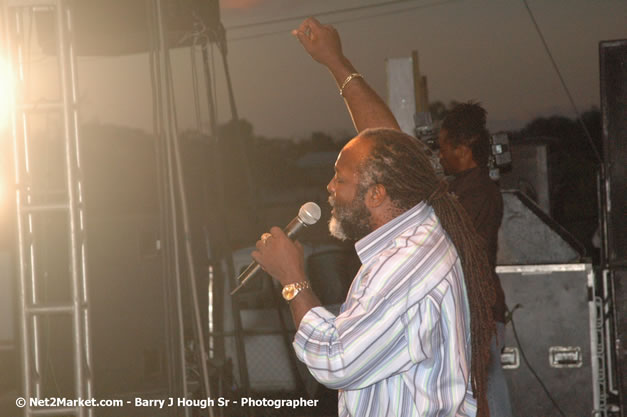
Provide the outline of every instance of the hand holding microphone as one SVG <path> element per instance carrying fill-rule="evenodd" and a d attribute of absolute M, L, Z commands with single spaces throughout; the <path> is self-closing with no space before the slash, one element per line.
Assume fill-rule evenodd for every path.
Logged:
<path fill-rule="evenodd" d="M 295 237 L 303 228 L 314 224 L 320 219 L 321 213 L 320 207 L 315 203 L 309 202 L 300 207 L 299 214 L 282 230 L 275 227 L 271 229 L 271 233 L 265 233 L 257 243 L 257 250 L 252 253 L 254 260 L 249 266 L 238 278 L 241 284 L 230 293 L 234 295 L 250 279 L 260 270 L 262 265 L 268 273 L 277 279 L 284 285 L 289 282 L 282 282 L 290 279 L 291 275 L 304 274 L 302 245 L 288 240 Z M 301 278 L 294 276 L 292 280 Z M 297 260 L 301 264 L 296 264 Z"/>

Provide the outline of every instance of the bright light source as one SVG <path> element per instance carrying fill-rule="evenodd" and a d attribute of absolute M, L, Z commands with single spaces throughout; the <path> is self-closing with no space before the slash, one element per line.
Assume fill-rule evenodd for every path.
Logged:
<path fill-rule="evenodd" d="M 4 131 L 8 125 L 11 112 L 11 106 L 13 105 L 14 89 L 15 84 L 10 66 L 8 62 L 4 57 L 0 57 L 0 131 Z"/>

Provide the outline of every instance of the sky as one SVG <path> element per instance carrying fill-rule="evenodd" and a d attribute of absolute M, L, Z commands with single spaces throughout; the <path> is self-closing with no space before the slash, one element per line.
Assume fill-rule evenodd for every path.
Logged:
<path fill-rule="evenodd" d="M 385 58 L 409 56 L 412 50 L 418 50 L 421 71 L 428 79 L 430 99 L 446 102 L 475 99 L 483 103 L 488 110 L 491 129 L 519 128 L 535 117 L 557 113 L 573 116 L 572 108 L 522 0 L 469 0 L 463 1 L 417 1 L 319 17 L 325 23 L 338 22 L 336 26 L 342 37 L 344 52 L 377 91 L 386 96 Z M 302 135 L 313 129 L 330 130 L 353 129 L 335 85 L 327 71 L 308 57 L 288 32 L 298 21 L 230 31 L 230 60 L 240 113 L 251 121 L 258 132 L 265 134 Z M 602 40 L 627 38 L 627 1 L 550 0 L 527 0 L 531 9 L 578 108 L 582 111 L 599 104 L 598 42 Z M 375 3 L 377 1 L 282 1 L 278 0 L 238 1 L 222 2 L 222 20 L 226 27 L 288 16 L 298 16 Z M 239 39 L 259 33 L 279 31 L 284 28 L 286 33 Z M 250 7 L 235 8 L 248 2 Z"/>
<path fill-rule="evenodd" d="M 341 34 L 345 54 L 381 96 L 386 96 L 385 59 L 409 56 L 414 49 L 419 52 L 421 73 L 427 76 L 430 99 L 444 102 L 478 100 L 488 109 L 489 128 L 493 131 L 519 128 L 536 117 L 557 114 L 573 116 L 573 110 L 522 0 L 221 0 L 221 19 L 227 30 L 228 62 L 239 116 L 251 122 L 257 134 L 269 137 L 304 138 L 314 130 L 343 135 L 354 130 L 331 75 L 308 56 L 290 32 L 307 15 L 318 16 L 322 23 L 333 23 Z M 627 38 L 627 0 L 527 0 L 531 9 L 578 108 L 583 111 L 599 104 L 598 42 L 602 40 Z M 150 131 L 153 127 L 148 59 L 146 54 L 108 57 L 81 57 L 77 60 L 82 121 L 116 124 Z M 191 53 L 188 47 L 172 51 L 178 122 L 180 129 L 193 128 L 197 123 L 191 78 Z M 213 64 L 219 120 L 225 122 L 231 117 L 222 62 L 216 50 Z M 33 91 L 50 89 L 49 77 L 33 77 Z M 201 102 L 201 123 L 207 125 L 206 103 Z M 42 58 L 40 73 L 48 71 L 51 64 Z M 386 2 L 391 3 L 382 7 L 369 7 Z"/>

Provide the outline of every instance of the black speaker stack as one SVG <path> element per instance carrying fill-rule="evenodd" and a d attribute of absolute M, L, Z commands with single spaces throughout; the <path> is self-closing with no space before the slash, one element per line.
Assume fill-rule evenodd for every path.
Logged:
<path fill-rule="evenodd" d="M 601 90 L 601 102 L 604 156 L 602 182 L 602 220 L 604 240 L 602 266 L 609 277 L 607 294 L 608 312 L 611 323 L 609 331 L 611 342 L 616 343 L 609 351 L 609 362 L 612 366 L 609 376 L 616 376 L 607 382 L 616 387 L 621 411 L 620 415 L 625 416 L 626 402 L 624 392 L 627 388 L 627 201 L 627 39 L 601 42 L 599 46 Z"/>

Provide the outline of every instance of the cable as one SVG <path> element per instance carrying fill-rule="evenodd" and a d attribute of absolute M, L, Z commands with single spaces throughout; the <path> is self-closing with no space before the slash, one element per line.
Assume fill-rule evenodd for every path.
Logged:
<path fill-rule="evenodd" d="M 526 0 L 522 0 L 526 8 L 538 34 L 542 42 L 546 52 L 556 72 L 564 90 L 576 115 L 577 120 L 581 126 L 598 163 L 602 164 L 602 159 L 585 124 L 584 124 L 579 111 L 567 85 L 552 54 L 544 37 Z"/>
<path fill-rule="evenodd" d="M 460 0 L 442 0 L 444 1 L 439 1 L 401 9 L 374 14 L 366 16 L 354 17 L 327 22 L 330 24 L 339 24 L 354 21 L 362 20 L 401 13 L 420 9 L 424 9 L 462 1 Z M 229 41 L 231 42 L 250 39 L 257 38 L 279 34 L 285 34 L 286 30 L 276 30 L 278 31 L 264 32 L 257 34 L 230 38 Z M 300 17 L 289 18 L 291 21 Z M 315 14 L 315 16 L 320 16 L 323 14 Z M 332 12 L 328 12 L 325 14 L 329 14 Z M 308 15 L 303 18 L 309 17 Z M 410 0 L 415 1 L 417 0 Z"/>
<path fill-rule="evenodd" d="M 527 366 L 532 374 L 536 379 L 539 383 L 549 399 L 558 411 L 562 417 L 566 417 L 563 411 L 551 395 L 547 388 L 541 379 L 531 365 L 526 356 L 523 349 L 516 330 L 513 316 L 515 311 L 522 305 L 518 304 L 510 312 L 508 309 L 509 317 L 511 323 L 514 336 L 524 362 Z"/>
<path fill-rule="evenodd" d="M 197 104 L 196 108 L 197 120 L 201 121 L 200 114 L 200 101 L 198 91 L 199 87 L 198 76 L 196 65 L 196 47 L 201 46 L 203 67 L 207 65 L 209 50 L 213 45 L 214 42 L 219 42 L 221 38 L 220 33 L 224 30 L 219 31 L 207 26 L 199 14 L 193 12 L 193 30 L 184 33 L 177 43 L 180 46 L 190 39 L 192 39 L 192 72 L 194 95 Z M 211 120 L 217 119 L 217 104 L 215 94 L 209 92 L 207 105 Z M 209 72 L 205 71 L 206 83 L 206 88 L 210 91 L 215 91 L 215 78 Z M 211 54 L 212 66 L 214 65 L 213 58 L 213 49 L 211 48 Z M 198 131 L 202 131 L 202 127 L 199 122 Z M 210 121 L 211 125 L 215 124 Z"/>
<path fill-rule="evenodd" d="M 362 17 L 356 17 L 343 19 L 332 22 L 334 24 L 338 24 L 366 19 L 379 17 L 392 15 L 404 12 L 441 6 L 450 3 L 456 3 L 462 0 L 442 0 L 437 2 L 428 3 L 417 6 L 408 7 L 408 8 L 389 11 Z"/>
<path fill-rule="evenodd" d="M 168 325 L 168 334 L 172 333 L 179 337 L 177 343 L 169 336 L 167 348 L 173 361 L 168 361 L 170 373 L 168 379 L 169 386 L 177 391 L 182 389 L 182 395 L 188 396 L 188 381 L 186 375 L 186 366 L 184 336 L 184 329 L 181 294 L 181 281 L 179 264 L 176 215 L 176 204 L 171 204 L 172 189 L 170 178 L 171 171 L 169 165 L 170 154 L 167 136 L 169 131 L 165 125 L 163 104 L 164 98 L 164 92 L 162 68 L 162 43 L 160 37 L 159 22 L 157 12 L 159 0 L 154 0 L 146 3 L 149 19 L 151 79 L 153 91 L 153 103 L 154 129 L 158 142 L 156 146 L 157 172 L 159 179 L 159 195 L 162 212 L 160 224 L 164 240 L 164 253 L 162 265 L 166 277 L 170 274 L 174 279 L 163 279 L 162 284 L 169 301 L 166 305 Z M 178 374 L 173 362 L 179 362 Z M 190 417 L 190 411 L 185 409 L 185 416 Z"/>
<path fill-rule="evenodd" d="M 394 4 L 399 4 L 418 1 L 419 0 L 394 0 L 390 1 L 372 4 L 341 9 L 331 10 L 314 14 L 317 16 L 326 16 L 336 14 L 376 8 L 385 7 Z M 303 20 L 311 16 L 311 14 L 306 14 L 308 15 L 293 16 L 269 20 L 251 23 L 235 25 L 225 28 L 228 30 L 235 30 L 278 23 L 282 23 L 295 20 Z"/>
<path fill-rule="evenodd" d="M 197 67 L 196 54 L 196 49 L 197 45 L 194 43 L 190 48 L 191 67 L 192 79 L 192 86 L 194 107 L 196 120 L 196 128 L 199 133 L 202 132 L 202 119 L 200 106 L 199 85 L 198 71 Z"/>
<path fill-rule="evenodd" d="M 211 62 L 211 74 L 212 92 L 213 92 L 212 96 L 212 100 L 214 112 L 214 116 L 215 120 L 219 120 L 219 110 L 216 95 L 217 87 L 216 78 L 215 74 L 216 74 L 215 64 L 214 47 L 213 43 L 210 43 L 209 55 Z M 217 132 L 212 131 L 211 133 L 215 135 Z"/>

